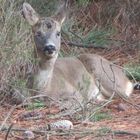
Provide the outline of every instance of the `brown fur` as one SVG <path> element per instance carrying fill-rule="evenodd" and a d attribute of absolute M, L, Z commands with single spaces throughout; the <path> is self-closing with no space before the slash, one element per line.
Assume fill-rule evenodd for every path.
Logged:
<path fill-rule="evenodd" d="M 92 54 L 83 54 L 79 56 L 79 58 L 85 66 L 90 74 L 96 79 L 98 80 L 101 85 L 102 86 L 101 91 L 103 95 L 109 97 L 111 96 L 114 91 L 116 93 L 114 94 L 119 94 L 121 96 L 125 97 L 129 96 L 130 93 L 131 95 L 133 88 L 134 87 L 130 85 L 130 90 L 127 90 L 128 87 L 127 87 L 130 82 L 123 72 L 122 68 L 114 64 L 109 61 L 98 55 Z M 128 93 L 125 92 L 127 91 Z"/>
<path fill-rule="evenodd" d="M 60 12 L 58 12 L 58 16 L 56 15 L 52 18 L 39 18 L 32 7 L 27 3 L 23 3 L 23 11 L 25 18 L 32 26 L 35 44 L 36 44 L 36 51 L 37 55 L 40 60 L 39 63 L 39 67 L 38 71 L 34 75 L 33 88 L 39 91 L 56 100 L 69 99 L 74 98 L 78 103 L 87 102 L 92 99 L 99 100 L 103 100 L 107 97 L 111 97 L 113 93 L 117 93 L 122 96 L 125 97 L 129 96 L 132 92 L 132 84 L 127 78 L 121 69 L 117 66 L 105 59 L 100 56 L 93 54 L 83 54 L 77 57 L 79 58 L 72 57 L 68 58 L 57 58 L 60 48 L 61 37 L 60 36 L 61 25 L 65 18 L 65 14 L 61 6 Z M 65 4 L 63 9 L 66 9 Z"/>

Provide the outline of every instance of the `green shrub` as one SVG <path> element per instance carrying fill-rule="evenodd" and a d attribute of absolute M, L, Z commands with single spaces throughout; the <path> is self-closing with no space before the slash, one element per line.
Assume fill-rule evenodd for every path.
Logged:
<path fill-rule="evenodd" d="M 90 0 L 77 0 L 77 4 L 80 6 L 84 6 L 85 7 L 89 4 Z"/>
<path fill-rule="evenodd" d="M 104 29 L 96 29 L 96 28 L 88 32 L 86 36 L 83 37 L 83 44 L 94 44 L 96 46 L 106 46 L 110 44 L 111 42 L 109 39 L 112 34 L 114 34 L 114 30 Z"/>
<path fill-rule="evenodd" d="M 134 80 L 135 79 L 136 81 L 140 81 L 140 64 L 128 64 L 124 66 L 126 70 L 126 73 L 129 78 Z M 133 78 L 134 76 L 134 79 Z"/>

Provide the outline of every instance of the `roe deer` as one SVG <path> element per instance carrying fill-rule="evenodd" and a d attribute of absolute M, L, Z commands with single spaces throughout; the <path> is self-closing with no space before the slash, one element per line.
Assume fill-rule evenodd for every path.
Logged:
<path fill-rule="evenodd" d="M 28 3 L 24 3 L 23 6 L 23 14 L 25 18 L 32 27 L 32 29 L 35 45 L 35 52 L 37 56 L 40 60 L 39 61 L 39 66 L 38 70 L 34 75 L 33 87 L 29 87 L 39 91 L 54 99 L 66 99 L 75 98 L 78 102 L 87 101 L 95 97 L 99 98 L 99 94 L 97 97 L 99 90 L 95 83 L 94 79 L 92 77 L 78 58 L 59 58 L 57 59 L 60 48 L 61 40 L 61 26 L 65 19 L 65 12 L 66 4 L 63 5 L 55 16 L 51 17 L 44 18 L 40 18 L 35 11 Z"/>
<path fill-rule="evenodd" d="M 23 3 L 23 13 L 24 17 L 32 27 L 32 29 L 35 45 L 35 52 L 40 60 L 39 61 L 39 67 L 38 71 L 34 75 L 33 88 L 39 91 L 44 93 L 48 96 L 58 100 L 65 99 L 75 98 L 79 102 L 87 102 L 93 99 L 100 101 L 104 100 L 107 97 L 111 97 L 114 92 L 119 94 L 121 96 L 125 97 L 129 97 L 133 90 L 133 85 L 128 79 L 120 68 L 109 61 L 105 59 L 100 56 L 93 54 L 84 54 L 80 55 L 76 58 L 77 57 L 72 57 L 58 58 L 58 54 L 60 50 L 61 40 L 61 26 L 65 19 L 66 13 L 66 3 L 61 7 L 57 14 L 51 17 L 40 18 L 33 8 L 27 3 Z"/>

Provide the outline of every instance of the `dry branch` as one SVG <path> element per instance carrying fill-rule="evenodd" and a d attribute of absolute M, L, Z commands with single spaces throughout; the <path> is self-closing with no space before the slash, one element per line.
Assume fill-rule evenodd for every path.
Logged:
<path fill-rule="evenodd" d="M 8 140 L 8 136 L 14 124 L 11 124 L 8 129 L 5 137 L 5 140 Z"/>
<path fill-rule="evenodd" d="M 140 137 L 140 132 L 135 132 L 129 131 L 117 130 L 118 131 L 114 131 L 112 132 L 116 135 L 131 135 L 135 136 Z"/>
<path fill-rule="evenodd" d="M 70 42 L 71 41 L 64 42 L 63 40 L 62 44 L 66 44 L 70 46 L 75 46 L 81 48 L 94 48 L 98 49 L 96 48 L 105 49 L 109 49 L 109 47 L 101 46 L 96 46 L 93 44 L 86 44 L 82 43 Z"/>
<path fill-rule="evenodd" d="M 45 129 L 43 130 L 38 130 L 40 129 L 36 130 L 35 129 L 33 130 L 33 129 L 29 131 L 32 131 L 34 133 L 39 134 L 43 134 L 44 136 L 47 132 L 47 134 L 60 136 L 69 134 L 73 135 L 78 134 L 82 134 L 86 135 L 93 134 L 93 135 L 98 136 L 98 134 L 96 135 L 96 132 L 100 131 L 98 130 L 100 129 L 97 129 L 93 131 L 93 129 L 80 129 L 82 130 L 76 129 L 67 131 L 63 131 L 55 133 L 54 131 L 49 131 Z M 102 134 L 105 135 L 109 134 L 120 135 L 131 135 L 139 138 L 140 136 L 140 131 L 135 131 L 137 132 L 132 131 L 122 130 L 112 130 L 108 131 L 106 134 Z M 10 131 L 18 131 L 22 132 L 27 131 L 30 129 L 26 129 L 17 127 L 11 127 Z M 4 127 L 3 127 L 2 131 L 8 131 L 10 127 L 6 126 Z"/>

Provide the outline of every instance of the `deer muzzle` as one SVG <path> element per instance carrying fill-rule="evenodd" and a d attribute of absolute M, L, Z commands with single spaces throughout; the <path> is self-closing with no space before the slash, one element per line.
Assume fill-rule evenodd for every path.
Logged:
<path fill-rule="evenodd" d="M 43 51 L 48 54 L 53 54 L 56 50 L 56 49 L 55 45 L 50 44 L 46 44 L 44 47 Z"/>

